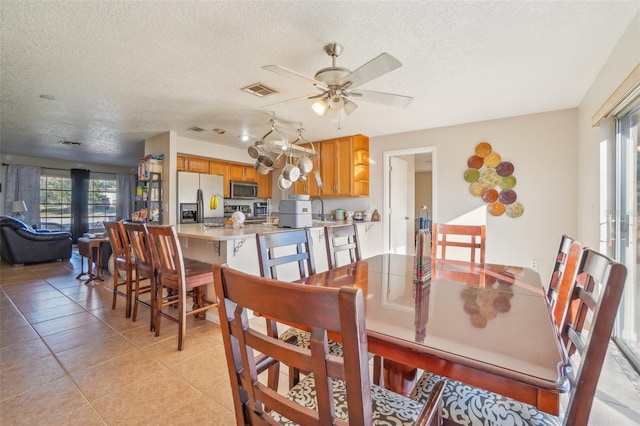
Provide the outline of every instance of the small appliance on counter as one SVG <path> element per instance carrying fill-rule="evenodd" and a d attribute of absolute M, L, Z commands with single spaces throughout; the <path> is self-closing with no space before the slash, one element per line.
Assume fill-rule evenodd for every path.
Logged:
<path fill-rule="evenodd" d="M 254 215 L 257 216 L 264 217 L 268 216 L 268 202 L 264 201 L 266 202 L 255 202 L 253 203 L 254 207 Z"/>
<path fill-rule="evenodd" d="M 311 201 L 308 199 L 304 200 L 300 199 L 291 199 L 287 200 L 281 200 L 279 206 L 279 216 L 278 227 L 283 228 L 297 228 L 312 227 L 312 218 Z"/>

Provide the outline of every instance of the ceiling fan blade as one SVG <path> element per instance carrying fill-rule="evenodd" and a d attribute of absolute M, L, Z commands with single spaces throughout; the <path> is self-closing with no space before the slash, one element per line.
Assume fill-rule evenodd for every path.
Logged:
<path fill-rule="evenodd" d="M 272 107 L 278 106 L 299 101 L 311 99 L 315 99 L 319 96 L 315 95 L 307 95 L 299 97 L 298 97 L 281 101 L 271 104 L 260 107 L 263 109 L 268 109 Z"/>
<path fill-rule="evenodd" d="M 392 106 L 401 107 L 403 108 L 408 106 L 413 101 L 413 97 L 381 92 L 362 90 L 358 90 L 345 94 L 348 97 L 352 97 L 366 102 L 377 103 Z"/>
<path fill-rule="evenodd" d="M 293 78 L 305 84 L 324 89 L 326 90 L 327 86 L 323 83 L 313 79 L 305 76 L 296 72 L 280 66 L 278 65 L 267 65 L 262 67 L 262 68 L 283 76 Z"/>
<path fill-rule="evenodd" d="M 350 87 L 353 88 L 358 87 L 398 68 L 402 66 L 401 62 L 391 55 L 383 52 L 382 54 L 347 75 L 338 82 L 338 85 L 342 85 L 348 82 L 352 83 Z"/>

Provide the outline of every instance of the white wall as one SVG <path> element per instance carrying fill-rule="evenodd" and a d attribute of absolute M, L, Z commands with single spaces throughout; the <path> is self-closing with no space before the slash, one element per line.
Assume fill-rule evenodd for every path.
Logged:
<path fill-rule="evenodd" d="M 370 202 L 383 206 L 383 153 L 387 151 L 430 146 L 435 147 L 434 180 L 434 222 L 449 222 L 478 209 L 484 210 L 484 202 L 469 193 L 469 185 L 463 178 L 469 156 L 473 155 L 475 146 L 482 141 L 488 141 L 503 159 L 514 163 L 518 200 L 524 205 L 525 213 L 521 218 L 513 219 L 506 216 L 494 217 L 487 214 L 487 261 L 492 262 L 528 266 L 532 260 L 537 260 L 543 283 L 548 279 L 562 233 L 576 235 L 576 190 L 577 108 L 557 111 L 378 137 L 370 139 L 371 177 Z"/>
<path fill-rule="evenodd" d="M 592 117 L 601 106 L 630 73 L 636 65 L 640 63 L 640 11 L 635 17 L 621 38 L 612 52 L 579 106 L 579 121 L 578 144 L 576 154 L 578 165 L 576 177 L 579 182 L 578 189 L 577 220 L 578 228 L 576 238 L 585 246 L 599 248 L 599 214 L 606 206 L 601 205 L 599 199 L 599 172 L 599 151 L 601 141 L 613 142 L 612 126 L 592 127 Z"/>

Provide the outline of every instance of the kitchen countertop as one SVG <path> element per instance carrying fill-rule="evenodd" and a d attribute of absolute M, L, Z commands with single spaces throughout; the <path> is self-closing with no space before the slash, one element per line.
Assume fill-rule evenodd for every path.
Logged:
<path fill-rule="evenodd" d="M 179 237 L 184 237 L 215 241 L 219 241 L 240 240 L 248 237 L 252 237 L 257 233 L 279 232 L 287 230 L 289 228 L 281 228 L 272 225 L 256 224 L 245 224 L 244 227 L 235 229 L 231 226 L 217 227 L 207 227 L 198 223 L 196 224 L 180 224 L 176 225 L 176 231 Z M 337 225 L 348 223 L 353 223 L 346 221 L 337 221 L 330 223 L 325 223 L 317 222 L 310 228 L 322 228 L 326 226 Z M 369 224 L 373 222 L 355 222 L 358 223 L 365 223 Z"/>

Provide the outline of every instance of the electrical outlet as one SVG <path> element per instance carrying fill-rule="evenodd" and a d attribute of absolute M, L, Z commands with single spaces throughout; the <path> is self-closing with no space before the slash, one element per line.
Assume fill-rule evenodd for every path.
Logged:
<path fill-rule="evenodd" d="M 538 264 L 537 260 L 532 260 L 530 264 L 531 269 L 537 270 L 538 266 Z"/>

